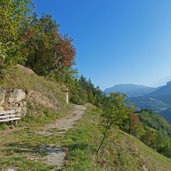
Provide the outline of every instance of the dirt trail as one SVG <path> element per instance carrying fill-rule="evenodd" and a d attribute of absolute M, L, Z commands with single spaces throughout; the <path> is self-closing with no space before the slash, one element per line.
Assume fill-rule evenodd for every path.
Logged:
<path fill-rule="evenodd" d="M 68 115 L 64 118 L 62 118 L 53 123 L 46 125 L 39 131 L 37 133 L 38 135 L 47 136 L 59 135 L 62 138 L 66 133 L 69 129 L 73 128 L 77 121 L 80 120 L 83 115 L 84 115 L 86 108 L 85 106 L 77 105 L 75 105 L 73 111 Z M 47 164 L 56 166 L 56 169 L 54 170 L 59 170 L 61 169 L 63 164 L 66 156 L 66 151 L 65 147 L 61 146 L 47 145 L 42 145 L 42 147 L 40 147 L 42 152 L 46 152 L 48 154 L 44 157 L 43 161 Z M 59 131 L 53 131 L 55 128 L 55 130 L 57 129 Z"/>

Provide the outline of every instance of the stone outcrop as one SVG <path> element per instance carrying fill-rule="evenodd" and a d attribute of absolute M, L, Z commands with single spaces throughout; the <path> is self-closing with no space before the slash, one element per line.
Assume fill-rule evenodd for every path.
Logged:
<path fill-rule="evenodd" d="M 31 100 L 33 104 L 34 103 L 38 106 L 40 106 L 48 108 L 55 109 L 55 110 L 59 107 L 58 102 L 54 96 L 53 95 L 49 95 L 48 97 L 48 95 L 34 90 L 32 90 L 28 91 L 27 99 L 28 98 L 30 102 Z"/>
<path fill-rule="evenodd" d="M 16 111 L 18 116 L 22 117 L 26 115 L 27 111 L 27 109 L 26 104 L 27 106 L 26 98 L 27 94 L 26 91 L 25 91 L 21 89 L 0 89 L 0 111 L 13 110 L 15 110 Z"/>

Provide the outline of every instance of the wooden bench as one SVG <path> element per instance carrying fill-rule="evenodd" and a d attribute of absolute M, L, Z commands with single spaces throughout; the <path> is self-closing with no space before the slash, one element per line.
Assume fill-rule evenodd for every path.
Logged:
<path fill-rule="evenodd" d="M 12 110 L 8 111 L 1 111 L 0 114 L 0 123 L 4 123 L 9 122 L 12 124 L 17 124 L 17 121 L 21 119 L 20 117 L 16 116 L 16 111 L 15 110 Z"/>

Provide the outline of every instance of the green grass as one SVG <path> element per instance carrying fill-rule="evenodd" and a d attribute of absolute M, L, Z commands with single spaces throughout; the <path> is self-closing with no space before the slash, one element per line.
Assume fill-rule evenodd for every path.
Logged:
<path fill-rule="evenodd" d="M 58 105 L 60 106 L 64 106 L 65 104 L 65 96 L 63 91 L 62 91 L 65 86 L 65 85 L 60 83 L 53 80 L 48 79 L 44 77 L 41 77 L 33 73 L 26 68 L 21 66 L 17 66 L 14 68 L 9 69 L 6 74 L 1 77 L 0 78 L 0 88 L 10 89 L 11 88 L 20 88 L 27 91 L 27 92 L 34 91 L 38 92 L 48 97 L 52 100 Z"/>
<path fill-rule="evenodd" d="M 65 143 L 68 148 L 68 153 L 65 170 L 72 171 L 106 171 L 139 171 L 143 165 L 150 171 L 171 171 L 171 160 L 156 152 L 151 149 L 134 137 L 124 132 L 117 129 L 114 129 L 109 139 L 105 142 L 106 146 L 102 148 L 99 154 L 97 156 L 96 150 L 102 138 L 102 134 L 99 128 L 100 118 L 98 112 L 94 110 L 89 110 L 76 127 L 68 133 L 65 139 Z"/>
<path fill-rule="evenodd" d="M 51 170 L 54 166 L 48 166 L 40 159 L 44 156 L 46 156 L 46 153 L 42 153 L 41 148 L 42 145 L 52 145 L 57 146 L 61 145 L 61 137 L 54 134 L 53 136 L 42 136 L 37 134 L 36 131 L 40 129 L 44 125 L 50 123 L 59 118 L 63 117 L 69 113 L 70 113 L 73 107 L 72 105 L 66 105 L 64 92 L 62 92 L 64 85 L 61 84 L 43 77 L 40 77 L 33 73 L 29 69 L 18 66 L 7 71 L 5 75 L 0 79 L 0 88 L 10 89 L 11 88 L 20 88 L 27 91 L 27 92 L 34 91 L 34 93 L 39 92 L 40 95 L 46 96 L 50 103 L 54 103 L 55 108 L 50 108 L 45 105 L 42 105 L 36 101 L 34 101 L 29 97 L 27 97 L 27 115 L 19 121 L 17 126 L 13 129 L 9 129 L 9 126 L 6 124 L 1 124 L 0 127 L 0 170 L 4 170 L 8 168 L 13 168 L 20 171 L 35 170 L 37 171 L 42 170 L 46 171 Z M 37 158 L 29 158 L 34 155 Z M 41 96 L 39 97 L 41 100 Z"/>
<path fill-rule="evenodd" d="M 41 147 L 43 145 L 51 145 L 56 146 L 65 145 L 68 149 L 68 153 L 64 170 L 73 171 L 139 171 L 142 165 L 145 165 L 149 171 L 171 171 L 171 160 L 157 153 L 132 136 L 114 128 L 111 138 L 105 141 L 106 145 L 97 156 L 96 150 L 102 138 L 102 131 L 99 129 L 100 117 L 98 113 L 94 108 L 90 107 L 86 114 L 77 125 L 75 128 L 68 132 L 64 139 L 58 135 L 46 136 L 37 135 L 36 132 L 42 126 L 68 114 L 72 109 L 72 105 L 65 105 L 64 94 L 60 89 L 64 86 L 57 83 L 27 72 L 18 66 L 15 70 L 11 70 L 4 78 L 0 80 L 0 88 L 21 88 L 30 91 L 32 90 L 37 91 L 46 96 L 50 99 L 54 99 L 58 106 L 58 110 L 39 105 L 28 99 L 28 115 L 21 120 L 15 129 L 10 130 L 6 124 L 0 125 L 0 170 L 4 170 L 8 168 L 13 168 L 19 171 L 28 171 L 32 170 L 39 171 L 49 171 L 55 167 L 46 165 L 41 159 L 47 155 L 46 152 L 42 152 Z M 56 132 L 60 130 L 52 129 L 51 132 Z"/>
<path fill-rule="evenodd" d="M 19 171 L 34 170 L 39 171 L 48 171 L 54 168 L 54 166 L 49 166 L 42 161 L 41 162 L 41 158 L 47 155 L 45 152 L 42 152 L 41 147 L 43 145 L 47 145 L 60 146 L 61 144 L 62 138 L 55 134 L 52 136 L 42 136 L 37 134 L 35 131 L 40 130 L 41 126 L 42 126 L 51 122 L 70 113 L 72 109 L 72 105 L 68 105 L 61 109 L 55 113 L 50 113 L 53 112 L 49 110 L 45 115 L 42 115 L 38 118 L 35 116 L 26 117 L 25 119 L 20 121 L 18 127 L 12 130 L 6 130 L 6 132 L 2 131 L 0 133 L 1 138 L 0 139 L 0 170 L 3 170 L 9 168 L 14 168 L 18 170 Z M 33 158 L 36 157 L 36 159 Z M 54 131 L 56 130 L 51 130 Z M 14 132 L 9 132 L 12 131 Z"/>
<path fill-rule="evenodd" d="M 12 157 L 14 156 L 8 158 L 8 159 L 5 158 L 4 160 L 0 162 L 3 167 L 7 168 L 18 169 L 16 170 L 27 171 L 25 170 L 32 171 L 30 170 L 39 171 L 45 171 L 53 169 L 53 167 L 51 166 L 46 165 L 42 163 L 29 160 L 20 155 L 16 156 Z M 0 169 L 2 167 L 1 165 Z M 9 167 L 10 166 L 12 167 Z"/>
<path fill-rule="evenodd" d="M 0 77 L 0 88 L 5 89 L 9 89 L 20 88 L 24 90 L 28 93 L 34 90 L 34 94 L 37 92 L 46 97 L 47 97 L 47 100 L 54 102 L 54 108 L 53 109 L 44 105 L 37 103 L 37 101 L 33 100 L 32 100 L 28 95 L 26 99 L 27 103 L 27 116 L 22 118 L 22 119 L 17 126 L 18 127 L 34 127 L 38 125 L 46 123 L 49 121 L 51 121 L 57 117 L 63 116 L 69 109 L 66 105 L 65 102 L 65 97 L 64 92 L 62 92 L 64 85 L 59 83 L 55 81 L 50 80 L 44 77 L 41 77 L 37 75 L 27 68 L 17 65 L 17 66 L 10 69 L 6 71 L 4 75 Z M 4 130 L 8 129 L 9 126 L 6 124 L 0 124 L 0 130 Z M 54 115 L 57 111 L 59 115 Z M 39 98 L 41 101 L 41 96 Z"/>

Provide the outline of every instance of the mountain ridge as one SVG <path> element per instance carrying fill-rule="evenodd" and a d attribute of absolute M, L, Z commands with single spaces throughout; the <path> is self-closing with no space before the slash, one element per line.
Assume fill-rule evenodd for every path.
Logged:
<path fill-rule="evenodd" d="M 113 92 L 117 93 L 118 92 L 123 93 L 128 95 L 128 97 L 132 97 L 143 96 L 153 92 L 156 90 L 157 90 L 157 88 L 145 86 L 144 85 L 130 84 L 118 84 L 110 88 L 105 89 L 104 92 L 107 94 L 109 94 Z"/>
<path fill-rule="evenodd" d="M 126 99 L 126 103 L 130 103 L 130 102 L 137 107 L 138 111 L 140 109 L 150 109 L 161 114 L 167 121 L 171 123 L 171 81 L 167 81 L 166 85 L 155 88 L 142 85 L 130 84 L 119 84 L 105 90 L 105 93 L 108 94 L 112 92 L 118 92 L 122 93 L 127 94 L 128 98 Z"/>

